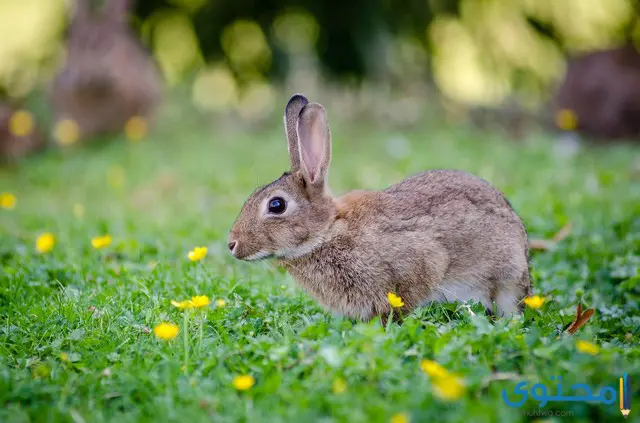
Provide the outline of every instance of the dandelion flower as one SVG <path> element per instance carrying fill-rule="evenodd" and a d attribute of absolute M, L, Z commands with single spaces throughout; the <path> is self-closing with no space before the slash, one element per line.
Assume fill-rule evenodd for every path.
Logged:
<path fill-rule="evenodd" d="M 191 301 L 193 305 L 193 307 L 197 308 L 201 308 L 206 306 L 210 304 L 210 301 L 208 296 L 200 295 L 202 296 L 195 296 L 191 298 Z"/>
<path fill-rule="evenodd" d="M 537 295 L 533 295 L 535 296 L 528 297 L 524 299 L 524 303 L 529 307 L 533 309 L 539 309 L 544 304 L 545 300 L 545 298 Z"/>
<path fill-rule="evenodd" d="M 210 304 L 209 297 L 203 295 L 201 296 L 194 296 L 190 299 L 181 301 L 172 300 L 171 303 L 174 306 L 182 310 L 182 309 L 201 308 L 206 306 Z"/>
<path fill-rule="evenodd" d="M 465 393 L 465 388 L 460 378 L 454 375 L 449 375 L 442 377 L 438 377 L 433 379 L 433 384 L 436 395 L 442 399 L 447 401 L 451 401 L 459 399 Z"/>
<path fill-rule="evenodd" d="M 138 116 L 134 116 L 127 121 L 124 128 L 124 132 L 126 137 L 131 141 L 139 141 L 143 139 L 147 135 L 148 129 L 148 125 L 146 119 L 142 117 Z"/>
<path fill-rule="evenodd" d="M 70 119 L 66 119 L 59 122 L 56 126 L 54 130 L 54 137 L 60 145 L 69 145 L 74 143 L 78 141 L 80 137 L 80 130 L 76 122 Z"/>
<path fill-rule="evenodd" d="M 391 423 L 409 423 L 410 421 L 409 417 L 404 413 L 396 413 L 391 417 L 390 422 Z"/>
<path fill-rule="evenodd" d="M 445 377 L 449 375 L 448 371 L 444 367 L 438 363 L 434 361 L 430 360 L 422 360 L 420 364 L 422 371 L 431 377 Z"/>
<path fill-rule="evenodd" d="M 55 236 L 51 233 L 47 232 L 42 234 L 37 238 L 36 243 L 36 250 L 40 253 L 46 253 L 52 250 L 55 244 Z"/>
<path fill-rule="evenodd" d="M 17 202 L 16 196 L 10 193 L 4 192 L 0 194 L 0 208 L 7 209 L 13 209 L 15 206 Z"/>
<path fill-rule="evenodd" d="M 242 375 L 234 377 L 233 382 L 232 382 L 235 389 L 242 391 L 245 391 L 249 389 L 255 384 L 255 380 L 253 376 L 249 375 Z"/>
<path fill-rule="evenodd" d="M 185 309 L 193 308 L 194 306 L 193 302 L 190 300 L 186 300 L 180 301 L 172 300 L 171 303 L 174 306 L 182 310 Z"/>
<path fill-rule="evenodd" d="M 332 386 L 332 390 L 334 394 L 341 394 L 345 392 L 347 387 L 346 381 L 341 378 L 337 378 L 333 381 Z"/>
<path fill-rule="evenodd" d="M 166 340 L 171 340 L 175 338 L 178 334 L 179 330 L 178 326 L 172 323 L 162 323 L 153 328 L 155 336 L 161 339 Z"/>
<path fill-rule="evenodd" d="M 208 250 L 207 247 L 196 247 L 188 253 L 188 256 L 189 260 L 194 261 L 199 261 L 203 259 L 207 254 Z"/>
<path fill-rule="evenodd" d="M 21 137 L 28 136 L 32 132 L 34 125 L 34 119 L 31 113 L 27 111 L 23 110 L 19 110 L 14 113 L 11 117 L 9 123 L 9 129 L 10 133 L 16 136 Z"/>
<path fill-rule="evenodd" d="M 404 302 L 403 302 L 402 298 L 396 295 L 389 291 L 388 296 L 388 300 L 392 307 L 397 308 L 404 306 Z"/>
<path fill-rule="evenodd" d="M 112 239 L 110 235 L 105 235 L 101 236 L 95 237 L 91 240 L 92 246 L 96 249 L 100 249 L 108 247 L 111 243 Z"/>
<path fill-rule="evenodd" d="M 224 308 L 226 305 L 226 301 L 222 299 L 218 299 L 216 302 L 216 306 L 219 308 Z"/>
<path fill-rule="evenodd" d="M 582 340 L 578 340 L 576 343 L 576 347 L 580 352 L 591 355 L 596 355 L 600 352 L 600 348 L 598 345 L 591 342 Z"/>

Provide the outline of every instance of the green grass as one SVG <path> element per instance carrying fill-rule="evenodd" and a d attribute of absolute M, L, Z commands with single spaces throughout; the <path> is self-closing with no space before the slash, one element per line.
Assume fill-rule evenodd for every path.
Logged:
<path fill-rule="evenodd" d="M 19 200 L 15 210 L 0 210 L 0 422 L 56 421 L 91 422 L 113 421 L 388 422 L 395 413 L 406 413 L 413 421 L 504 422 L 536 419 L 525 414 L 539 412 L 538 403 L 531 398 L 522 408 L 507 407 L 501 398 L 503 388 L 511 393 L 518 382 L 545 383 L 555 395 L 550 376 L 563 376 L 566 395 L 572 383 L 585 383 L 597 390 L 608 385 L 616 388 L 623 371 L 631 376 L 634 406 L 629 420 L 640 421 L 640 350 L 638 343 L 640 284 L 640 185 L 637 170 L 640 149 L 627 146 L 584 150 L 572 157 L 557 155 L 552 138 L 538 135 L 525 143 L 502 141 L 491 136 L 457 128 L 426 128 L 403 133 L 359 125 L 333 123 L 334 155 L 330 179 L 335 194 L 358 188 L 380 188 L 426 168 L 459 168 L 483 176 L 504 191 L 524 221 L 531 237 L 548 237 L 570 220 L 574 231 L 555 250 L 532 253 L 534 292 L 548 298 L 541 310 L 528 309 L 524 317 L 490 320 L 477 305 L 446 304 L 423 307 L 387 332 L 378 321 L 361 324 L 325 312 L 283 272 L 265 263 L 236 262 L 226 251 L 226 236 L 243 202 L 257 184 L 277 178 L 287 167 L 286 147 L 282 128 L 275 126 L 260 132 L 224 131 L 196 116 L 185 122 L 162 125 L 149 140 L 132 146 L 121 139 L 103 146 L 48 153 L 0 173 L 0 190 L 14 193 Z M 553 402 L 541 409 L 569 413 L 572 417 L 549 417 L 550 421 L 622 421 L 617 405 Z M 432 359 L 464 378 L 465 394 L 451 403 L 434 394 L 433 380 L 419 369 L 420 359 Z M 169 301 L 208 294 L 213 304 L 193 314 L 188 335 L 190 361 L 184 369 L 183 315 Z M 562 335 L 562 328 L 572 320 L 577 303 L 596 309 L 593 319 L 574 336 Z M 157 339 L 148 331 L 163 320 L 180 324 L 182 333 L 170 343 Z M 50 254 L 37 254 L 34 239 L 44 231 L 54 232 L 58 242 Z M 234 375 L 253 374 L 257 383 L 248 391 L 238 392 L 231 386 Z M 575 349 L 579 338 L 600 345 L 600 352 L 592 357 Z M 201 244 L 210 248 L 203 262 L 191 263 L 186 252 Z M 114 238 L 110 248 L 93 250 L 90 238 L 107 233 Z M 122 185 L 108 181 L 110 167 L 121 166 L 125 177 Z M 335 379 L 347 382 L 343 394 L 331 391 Z M 85 207 L 82 219 L 72 213 L 75 203 Z M 226 307 L 216 308 L 216 299 L 225 299 Z"/>

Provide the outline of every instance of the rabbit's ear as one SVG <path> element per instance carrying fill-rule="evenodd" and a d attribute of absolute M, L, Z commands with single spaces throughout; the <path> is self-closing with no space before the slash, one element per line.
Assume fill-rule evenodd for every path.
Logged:
<path fill-rule="evenodd" d="M 294 94 L 286 105 L 284 117 L 285 130 L 288 144 L 288 150 L 290 158 L 291 170 L 293 172 L 297 171 L 300 167 L 300 158 L 297 128 L 298 118 L 302 110 L 309 102 L 302 94 Z"/>
<path fill-rule="evenodd" d="M 134 5 L 133 4 L 134 0 L 105 0 L 105 13 L 111 20 L 119 22 L 126 22 L 128 14 L 132 11 Z"/>
<path fill-rule="evenodd" d="M 299 143 L 300 157 L 300 165 L 303 175 L 307 182 L 315 186 L 324 185 L 331 157 L 331 138 L 330 131 L 325 110 L 320 104 L 314 103 L 310 103 L 304 107 L 300 113 L 297 126 L 297 131 Z"/>

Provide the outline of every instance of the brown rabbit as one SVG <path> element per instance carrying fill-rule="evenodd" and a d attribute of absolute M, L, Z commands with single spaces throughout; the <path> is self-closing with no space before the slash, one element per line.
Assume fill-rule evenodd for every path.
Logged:
<path fill-rule="evenodd" d="M 56 121 L 71 119 L 77 123 L 82 138 L 90 138 L 96 135 L 120 132 L 131 117 L 138 116 L 152 121 L 162 96 L 162 83 L 159 70 L 151 56 L 128 27 L 126 19 L 132 0 L 105 0 L 105 5 L 100 13 L 91 12 L 90 0 L 76 0 L 74 17 L 69 29 L 66 62 L 53 81 L 52 98 Z"/>
<path fill-rule="evenodd" d="M 24 119 L 29 121 L 23 122 L 17 129 L 13 128 L 11 124 L 12 118 L 15 119 L 17 110 L 7 104 L 0 102 L 0 163 L 7 164 L 14 162 L 30 153 L 38 151 L 44 148 L 46 144 L 41 132 L 37 128 L 33 119 L 29 114 L 24 115 Z"/>
<path fill-rule="evenodd" d="M 407 313 L 419 305 L 433 301 L 475 300 L 501 315 L 521 310 L 521 300 L 530 293 L 527 238 L 523 224 L 503 195 L 486 181 L 460 171 L 448 170 L 431 170 L 411 177 L 382 191 L 355 191 L 334 199 L 326 183 L 331 154 L 330 132 L 324 108 L 300 95 L 293 95 L 285 109 L 285 123 L 292 169 L 273 182 L 256 190 L 245 203 L 229 235 L 228 246 L 233 256 L 242 260 L 277 259 L 299 282 L 305 289 L 325 306 L 349 317 L 366 320 L 389 313 L 388 293 L 393 292 L 404 300 L 403 312 Z"/>

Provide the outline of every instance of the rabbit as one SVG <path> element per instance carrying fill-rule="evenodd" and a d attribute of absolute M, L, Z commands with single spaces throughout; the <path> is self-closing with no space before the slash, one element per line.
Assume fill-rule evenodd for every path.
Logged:
<path fill-rule="evenodd" d="M 25 133 L 16 133 L 11 130 L 11 119 L 14 117 L 17 110 L 8 104 L 0 102 L 0 163 L 5 164 L 14 163 L 26 155 L 40 151 L 45 148 L 46 144 L 44 137 L 37 127 L 34 121 L 22 128 Z"/>
<path fill-rule="evenodd" d="M 631 42 L 620 47 L 596 51 L 574 58 L 569 61 L 564 77 L 554 96 L 554 109 L 557 113 L 564 109 L 573 111 L 577 119 L 577 131 L 596 141 L 610 141 L 627 138 L 640 141 L 640 53 Z"/>
<path fill-rule="evenodd" d="M 145 118 L 149 124 L 154 120 L 157 108 L 162 100 L 162 77 L 156 63 L 127 25 L 126 16 L 132 6 L 132 0 L 106 0 L 101 13 L 91 12 L 90 0 L 75 0 L 74 16 L 69 29 L 66 61 L 54 78 L 51 93 L 55 120 L 72 119 L 77 124 L 81 138 L 91 138 L 97 135 L 118 133 L 123 130 L 128 120 L 134 116 Z"/>
<path fill-rule="evenodd" d="M 530 295 L 529 254 L 525 227 L 503 194 L 487 182 L 475 176 L 457 170 L 430 170 L 410 177 L 381 191 L 352 191 L 338 197 L 332 195 L 327 183 L 331 152 L 331 136 L 325 110 L 321 104 L 311 103 L 302 95 L 295 94 L 285 108 L 285 127 L 291 168 L 276 180 L 255 190 L 242 207 L 228 235 L 228 248 L 236 259 L 250 261 L 274 258 L 314 297 L 327 309 L 356 320 L 368 321 L 380 315 L 384 322 L 390 310 L 388 292 L 399 295 L 405 303 L 400 309 L 405 316 L 417 307 L 431 302 L 462 301 L 480 301 L 490 313 L 502 315 L 522 312 L 524 296 Z"/>

